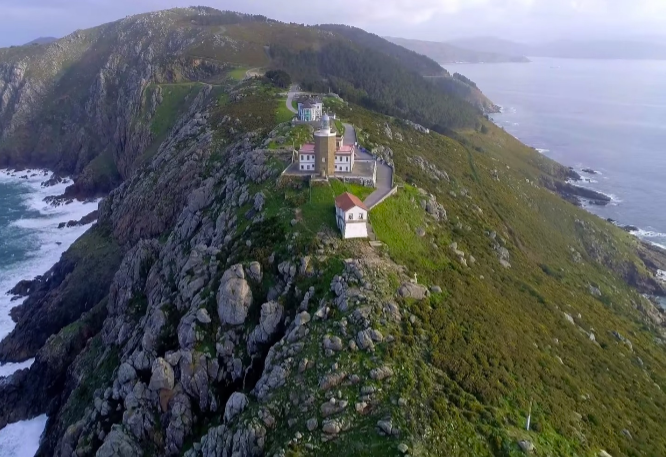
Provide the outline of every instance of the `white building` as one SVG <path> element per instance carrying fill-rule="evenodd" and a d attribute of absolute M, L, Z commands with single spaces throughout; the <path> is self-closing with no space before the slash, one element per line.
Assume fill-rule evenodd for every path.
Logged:
<path fill-rule="evenodd" d="M 323 104 L 320 100 L 310 99 L 298 103 L 298 120 L 306 122 L 316 121 L 320 120 L 323 114 Z"/>
<path fill-rule="evenodd" d="M 336 219 L 338 227 L 342 234 L 343 239 L 360 238 L 368 238 L 367 224 L 368 212 L 367 208 L 359 198 L 347 192 L 337 197 L 335 201 L 336 213 Z"/>
<path fill-rule="evenodd" d="M 315 144 L 305 144 L 300 148 L 299 155 L 299 170 L 304 171 L 315 171 Z"/>
<path fill-rule="evenodd" d="M 328 115 L 324 115 L 321 120 L 322 122 L 321 128 L 314 133 L 315 143 L 303 144 L 299 151 L 298 157 L 299 171 L 311 171 L 318 175 L 327 176 L 333 176 L 339 174 L 351 173 L 354 171 L 355 153 L 355 145 L 345 145 L 343 136 L 339 135 L 332 130 L 331 121 Z"/>

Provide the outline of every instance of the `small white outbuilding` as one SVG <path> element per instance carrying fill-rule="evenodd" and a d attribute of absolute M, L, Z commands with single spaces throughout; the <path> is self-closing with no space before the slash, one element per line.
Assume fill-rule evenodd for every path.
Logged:
<path fill-rule="evenodd" d="M 335 202 L 336 212 L 336 219 L 338 227 L 342 234 L 343 239 L 360 238 L 368 238 L 368 233 L 367 228 L 368 210 L 362 201 L 351 193 L 345 192 L 336 198 Z"/>

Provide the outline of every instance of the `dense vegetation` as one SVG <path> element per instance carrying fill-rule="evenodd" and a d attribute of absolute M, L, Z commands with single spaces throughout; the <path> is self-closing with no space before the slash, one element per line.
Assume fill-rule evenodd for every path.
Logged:
<path fill-rule="evenodd" d="M 476 88 L 478 86 L 473 81 L 461 74 L 457 72 L 453 74 L 453 78 L 461 81 L 468 85 Z"/>
<path fill-rule="evenodd" d="M 367 146 L 382 145 L 392 148 L 399 180 L 405 181 L 397 196 L 374 209 L 369 217 L 379 239 L 386 244 L 391 257 L 417 275 L 420 283 L 441 285 L 444 294 L 432 294 L 425 303 L 406 302 L 421 324 L 405 326 L 399 360 L 417 359 L 406 388 L 429 407 L 413 411 L 414 433 L 425 433 L 425 424 L 430 424 L 439 436 L 439 443 L 428 448 L 436 455 L 477 455 L 517 455 L 516 440 L 527 439 L 536 444 L 536 455 L 597 455 L 602 448 L 614 456 L 659 455 L 666 453 L 666 440 L 659 438 L 666 406 L 666 355 L 658 327 L 639 311 L 654 307 L 621 279 L 626 262 L 645 270 L 636 254 L 638 241 L 605 221 L 576 208 L 534 184 L 543 175 L 558 175 L 559 167 L 488 123 L 484 133 L 458 133 L 455 140 L 435 134 L 425 135 L 356 107 L 337 112 L 360 128 Z M 419 203 L 431 194 L 448 210 L 448 222 L 438 222 L 428 216 Z M 511 269 L 500 266 L 495 242 L 510 251 Z M 384 122 L 401 135 L 402 141 L 385 137 Z M 460 263 L 449 244 L 466 253 L 468 266 Z M 428 164 L 449 174 L 450 183 L 433 173 Z M 532 402 L 532 430 L 527 432 L 523 429 Z M 601 295 L 592 294 L 591 287 L 599 287 Z M 419 236 L 418 228 L 425 228 L 426 236 Z"/>
<path fill-rule="evenodd" d="M 371 49 L 394 58 L 398 63 L 411 69 L 425 76 L 446 76 L 450 74 L 436 62 L 428 57 L 395 44 L 385 39 L 355 27 L 337 24 L 328 24 L 318 26 L 319 29 L 326 30 L 349 39 L 357 45 Z"/>
<path fill-rule="evenodd" d="M 284 88 L 288 88 L 291 84 L 291 78 L 289 74 L 284 71 L 280 70 L 269 70 L 265 75 L 272 83 L 278 87 Z"/>
<path fill-rule="evenodd" d="M 296 52 L 288 48 L 280 46 L 271 46 L 271 56 L 275 65 L 294 75 L 298 74 L 305 88 L 324 92 L 330 89 L 350 101 L 361 105 L 367 108 L 393 116 L 405 118 L 437 130 L 469 127 L 476 125 L 480 112 L 462 99 L 443 90 L 439 90 L 435 84 L 386 55 L 367 48 L 351 46 L 343 42 L 333 42 L 316 51 L 311 49 Z"/>

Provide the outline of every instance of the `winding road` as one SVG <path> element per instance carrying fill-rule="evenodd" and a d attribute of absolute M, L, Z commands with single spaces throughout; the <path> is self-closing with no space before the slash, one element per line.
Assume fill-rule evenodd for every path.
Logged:
<path fill-rule="evenodd" d="M 391 192 L 393 181 L 393 169 L 385 163 L 377 160 L 377 171 L 376 190 L 364 200 L 364 203 L 370 210 L 387 195 Z M 344 139 L 344 144 L 355 144 L 357 140 L 354 127 L 350 124 L 344 123 L 345 130 Z M 355 160 L 376 160 L 370 153 L 357 149 L 355 153 Z"/>
<path fill-rule="evenodd" d="M 296 90 L 296 85 L 292 85 L 289 89 L 289 90 L 286 102 L 287 107 L 291 112 L 296 114 L 298 113 L 297 109 L 294 108 L 293 104 L 293 100 L 296 95 L 300 94 L 301 93 Z"/>

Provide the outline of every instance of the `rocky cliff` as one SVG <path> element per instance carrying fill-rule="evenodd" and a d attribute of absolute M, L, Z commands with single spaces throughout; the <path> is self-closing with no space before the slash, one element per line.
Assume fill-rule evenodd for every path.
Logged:
<path fill-rule="evenodd" d="M 17 362 L 35 356 L 34 366 L 0 381 L 0 426 L 46 413 L 50 417 L 37 456 L 74 456 L 447 455 L 660 455 L 666 445 L 662 433 L 666 382 L 665 315 L 645 294 L 663 295 L 664 251 L 644 247 L 624 231 L 581 210 L 553 193 L 570 171 L 530 149 L 480 117 L 481 129 L 442 136 L 410 121 L 388 117 L 339 100 L 326 100 L 341 118 L 355 126 L 359 141 L 395 167 L 399 192 L 369 213 L 376 242 L 339 240 L 334 217 L 334 196 L 347 191 L 366 196 L 370 190 L 335 180 L 317 185 L 280 175 L 293 156 L 279 145 L 308 141 L 310 130 L 284 122 L 284 97 L 264 79 L 240 81 L 219 77 L 230 63 L 181 56 L 171 61 L 167 52 L 149 57 L 150 80 L 125 78 L 112 97 L 137 92 L 126 107 L 103 106 L 130 116 L 112 157 L 122 181 L 100 204 L 98 221 L 48 273 L 13 290 L 28 297 L 13 313 L 18 326 L 0 345 L 0 360 Z M 221 31 L 253 29 L 255 22 L 230 25 L 228 16 L 201 8 L 130 18 L 119 23 L 138 28 L 157 19 L 188 18 L 165 42 L 177 54 L 193 24 L 213 42 Z M 5 140 L 29 126 L 30 111 L 14 106 L 1 125 Z M 265 49 L 222 40 L 220 47 L 266 59 Z M 152 25 L 134 50 L 139 61 L 158 32 Z M 99 123 L 117 133 L 119 118 L 100 116 Z M 111 74 L 139 71 L 119 64 Z M 532 408 L 532 429 L 525 430 L 524 418 Z M 172 74 L 176 83 L 165 83 L 158 74 Z M 88 32 L 104 36 L 105 26 Z"/>
<path fill-rule="evenodd" d="M 105 194 L 129 177 L 137 167 L 137 158 L 158 138 L 150 122 L 161 99 L 159 92 L 153 92 L 155 99 L 145 99 L 146 89 L 152 84 L 178 82 L 193 74 L 200 80 L 213 77 L 229 66 L 222 63 L 192 61 L 190 52 L 193 46 L 209 39 L 210 29 L 197 25 L 196 18 L 205 17 L 213 10 L 203 8 L 167 11 L 131 17 L 92 29 L 76 32 L 62 39 L 43 45 L 0 49 L 0 164 L 5 167 L 40 166 L 79 178 L 69 193 L 84 196 Z M 226 43 L 222 41 L 217 44 L 222 48 Z"/>

